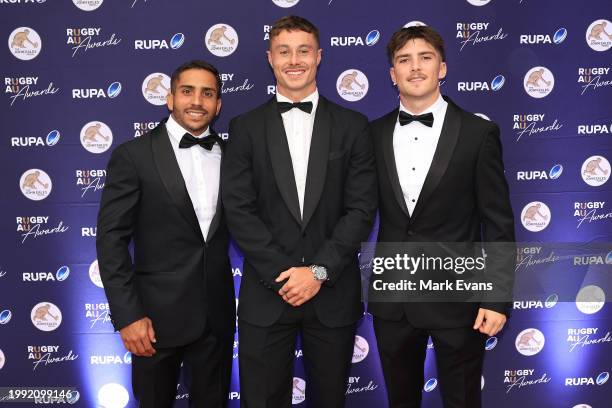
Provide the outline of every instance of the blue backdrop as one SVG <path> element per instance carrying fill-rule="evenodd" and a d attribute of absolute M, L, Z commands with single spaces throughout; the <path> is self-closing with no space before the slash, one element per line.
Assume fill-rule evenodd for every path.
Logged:
<path fill-rule="evenodd" d="M 186 60 L 197 58 L 212 62 L 223 74 L 223 110 L 214 127 L 225 137 L 230 118 L 267 100 L 274 92 L 274 80 L 265 56 L 270 25 L 284 14 L 299 14 L 311 20 L 320 28 L 323 57 L 318 76 L 319 91 L 332 100 L 375 119 L 398 105 L 397 93 L 389 78 L 385 46 L 394 31 L 407 24 L 428 24 L 439 30 L 447 42 L 448 75 L 442 85 L 442 91 L 466 109 L 490 118 L 501 126 L 505 161 L 519 242 L 536 242 L 518 260 L 537 254 L 541 242 L 611 242 L 612 228 L 610 164 L 612 157 L 612 50 L 612 5 L 609 0 L 592 0 L 586 3 L 543 0 L 364 1 L 354 0 L 165 1 L 161 0 L 1 0 L 0 5 L 0 38 L 6 39 L 0 69 L 3 86 L 2 106 L 0 228 L 0 387 L 76 387 L 79 396 L 70 402 L 79 407 L 135 407 L 130 384 L 131 358 L 112 329 L 97 267 L 95 248 L 96 214 L 111 149 L 153 128 L 167 113 L 164 103 L 172 70 Z M 610 407 L 612 362 L 610 329 L 612 320 L 603 283 L 588 271 L 611 272 L 612 253 L 567 259 L 554 271 L 562 281 L 579 274 L 587 288 L 565 303 L 553 291 L 531 301 L 515 303 L 514 315 L 501 335 L 488 341 L 483 383 L 484 407 Z M 347 407 L 387 407 L 370 314 L 365 315 L 359 326 L 350 378 L 347 384 Z M 427 358 L 424 407 L 441 407 L 431 349 Z M 307 392 L 298 344 L 293 403 L 306 405 Z M 241 254 L 233 247 L 230 252 L 238 291 L 242 265 Z M 239 406 L 240 393 L 235 363 L 229 406 Z M 356 72 L 353 90 L 340 85 L 343 75 Z M 185 406 L 186 388 L 179 383 L 176 407 Z M 573 302 L 587 291 L 598 301 Z"/>

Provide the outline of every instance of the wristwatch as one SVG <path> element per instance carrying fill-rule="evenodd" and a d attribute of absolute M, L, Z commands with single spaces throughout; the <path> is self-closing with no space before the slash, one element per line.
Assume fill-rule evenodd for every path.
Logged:
<path fill-rule="evenodd" d="M 326 281 L 328 278 L 327 268 L 323 266 L 317 265 L 311 265 L 310 267 L 313 273 L 315 281 L 316 280 L 322 282 Z"/>

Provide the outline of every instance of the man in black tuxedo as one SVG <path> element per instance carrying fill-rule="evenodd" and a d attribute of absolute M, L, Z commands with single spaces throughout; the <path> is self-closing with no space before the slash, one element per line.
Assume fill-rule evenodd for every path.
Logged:
<path fill-rule="evenodd" d="M 217 69 L 205 62 L 196 60 L 181 65 L 171 76 L 171 92 L 167 97 L 167 105 L 172 114 L 149 133 L 117 147 L 111 157 L 98 217 L 97 236 L 97 251 L 100 273 L 110 307 L 114 328 L 120 332 L 123 343 L 132 354 L 132 382 L 134 394 L 141 407 L 172 407 L 176 392 L 182 362 L 192 407 L 224 407 L 227 403 L 231 371 L 233 336 L 235 325 L 235 305 L 232 274 L 227 253 L 229 236 L 222 211 L 219 184 L 223 142 L 209 126 L 221 108 L 221 85 Z M 135 247 L 132 260 L 128 248 L 131 241 Z"/>
<path fill-rule="evenodd" d="M 301 333 L 305 366 L 307 373 L 307 401 L 316 408 L 343 407 L 348 372 L 352 356 L 356 323 L 363 314 L 357 253 L 361 241 L 366 240 L 371 229 L 376 208 L 375 166 L 367 120 L 363 115 L 336 105 L 318 94 L 315 75 L 321 58 L 317 28 L 301 17 L 289 16 L 278 20 L 271 29 L 268 59 L 277 81 L 277 95 L 264 104 L 233 119 L 230 124 L 229 142 L 222 170 L 222 194 L 230 231 L 245 256 L 238 313 L 239 319 L 241 406 L 251 408 L 283 408 L 292 406 L 293 363 L 297 332 Z"/>
<path fill-rule="evenodd" d="M 378 242 L 433 243 L 514 242 L 513 216 L 503 166 L 499 127 L 493 123 L 466 112 L 440 93 L 439 82 L 446 74 L 444 43 L 439 34 L 429 27 L 402 28 L 393 35 L 387 47 L 391 77 L 400 94 L 400 107 L 372 122 L 372 128 L 379 184 L 379 206 L 380 222 Z M 506 320 L 507 303 L 494 301 L 445 303 L 389 302 L 369 302 L 368 310 L 375 316 L 374 325 L 390 406 L 394 408 L 419 407 L 424 380 L 423 367 L 429 335 L 433 341 L 443 401 L 446 408 L 480 408 L 480 383 L 486 335 L 493 336 L 501 330 Z M 494 261 L 498 272 L 495 283 L 508 292 L 512 285 L 515 253 L 507 250 Z"/>

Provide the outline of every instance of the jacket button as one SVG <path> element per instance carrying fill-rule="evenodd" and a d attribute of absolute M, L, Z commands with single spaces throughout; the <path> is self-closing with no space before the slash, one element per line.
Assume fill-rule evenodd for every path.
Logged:
<path fill-rule="evenodd" d="M 409 236 L 413 236 L 415 235 L 414 231 L 409 229 L 407 232 L 407 233 Z"/>

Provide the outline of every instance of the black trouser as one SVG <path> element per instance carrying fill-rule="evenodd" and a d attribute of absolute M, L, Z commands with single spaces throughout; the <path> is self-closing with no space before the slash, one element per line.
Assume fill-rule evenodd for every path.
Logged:
<path fill-rule="evenodd" d="M 374 317 L 374 326 L 382 368 L 387 388 L 389 408 L 420 408 L 424 380 L 424 365 L 426 354 L 428 337 L 431 336 L 434 346 L 438 376 L 444 408 L 481 408 L 481 379 L 486 335 L 469 327 L 446 329 L 421 329 L 411 326 L 404 316 L 400 321 L 385 320 Z"/>
<path fill-rule="evenodd" d="M 335 328 L 323 327 L 316 316 L 314 308 L 310 301 L 299 307 L 288 306 L 277 322 L 268 327 L 259 327 L 240 320 L 239 325 L 239 353 L 241 396 L 241 408 L 291 408 L 293 391 L 306 397 L 306 406 L 320 408 L 344 408 L 347 380 L 353 352 L 356 324 Z M 300 383 L 294 380 L 293 373 L 297 332 L 301 333 L 304 364 L 306 372 L 306 389 L 302 389 Z"/>
<path fill-rule="evenodd" d="M 232 361 L 232 340 L 222 343 L 208 330 L 199 339 L 185 346 L 169 348 L 158 348 L 155 355 L 151 357 L 139 357 L 134 355 L 132 359 L 132 383 L 134 396 L 139 402 L 139 407 L 146 408 L 171 408 L 175 399 L 181 366 L 183 362 L 184 377 L 189 393 L 189 406 L 195 408 L 217 408 L 226 407 L 228 400 Z"/>

